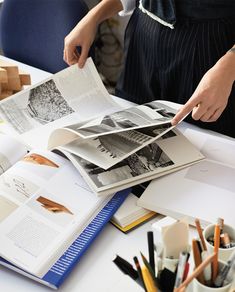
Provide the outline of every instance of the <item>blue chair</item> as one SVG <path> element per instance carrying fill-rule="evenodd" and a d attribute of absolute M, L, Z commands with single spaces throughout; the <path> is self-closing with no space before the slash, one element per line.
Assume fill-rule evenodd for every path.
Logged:
<path fill-rule="evenodd" d="M 5 56 L 30 65 L 49 72 L 55 73 L 63 69 L 67 66 L 63 59 L 64 38 L 87 12 L 89 9 L 83 0 L 4 0 L 1 10 L 0 31 L 2 49 Z"/>

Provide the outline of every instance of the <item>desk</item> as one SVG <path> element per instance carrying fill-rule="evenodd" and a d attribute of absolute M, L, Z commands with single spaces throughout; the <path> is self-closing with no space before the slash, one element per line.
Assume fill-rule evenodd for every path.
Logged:
<path fill-rule="evenodd" d="M 122 279 L 123 275 L 112 262 L 112 260 L 116 254 L 118 254 L 131 262 L 134 255 L 139 255 L 139 251 L 142 251 L 147 256 L 147 231 L 151 229 L 151 224 L 158 219 L 155 218 L 130 233 L 125 235 L 110 224 L 107 225 L 99 236 L 88 250 L 59 291 L 68 292 L 84 292 L 88 291 L 103 292 L 111 292 L 113 287 Z M 15 291 L 24 292 L 47 292 L 52 290 L 32 281 L 31 280 L 0 266 L 0 291 L 15 292 Z M 38 82 L 50 76 L 50 74 L 23 64 L 17 63 L 21 69 L 31 74 L 33 84 Z M 191 232 L 191 236 L 195 235 L 195 231 L 192 227 Z M 125 104 L 128 102 L 120 100 L 120 103 Z M 156 218 L 163 218 L 160 215 Z"/>

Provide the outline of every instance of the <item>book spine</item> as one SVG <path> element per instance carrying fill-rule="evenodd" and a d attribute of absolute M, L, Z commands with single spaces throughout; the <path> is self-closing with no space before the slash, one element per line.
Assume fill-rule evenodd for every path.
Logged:
<path fill-rule="evenodd" d="M 65 280 L 72 270 L 75 264 L 77 264 L 81 257 L 105 226 L 119 207 L 124 201 L 127 196 L 131 191 L 131 189 L 127 189 L 116 193 L 112 198 L 97 215 L 84 230 L 65 252 L 59 259 L 51 268 L 47 273 L 42 279 L 43 280 L 58 288 Z"/>

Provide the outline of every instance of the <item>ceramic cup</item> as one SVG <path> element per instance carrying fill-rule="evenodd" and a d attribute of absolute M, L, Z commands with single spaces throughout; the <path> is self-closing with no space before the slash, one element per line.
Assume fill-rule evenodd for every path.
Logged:
<path fill-rule="evenodd" d="M 195 278 L 193 281 L 193 292 L 228 292 L 228 291 L 230 292 L 230 289 L 232 285 L 232 283 L 227 284 L 226 286 L 220 287 L 210 287 L 205 285 L 201 283 Z M 225 262 L 221 261 L 219 261 L 219 271 L 225 264 Z"/>
<path fill-rule="evenodd" d="M 208 243 L 208 238 L 212 236 L 213 237 L 215 224 L 210 224 L 212 225 L 209 225 L 204 229 L 203 234 L 207 248 L 209 253 L 213 253 L 214 247 L 209 241 Z M 229 258 L 231 254 L 235 251 L 235 246 L 228 248 L 219 248 L 219 252 L 218 256 L 219 260 L 224 261 L 226 262 Z M 223 231 L 223 233 L 228 233 L 229 237 L 235 242 L 235 228 L 229 225 L 224 224 Z"/>

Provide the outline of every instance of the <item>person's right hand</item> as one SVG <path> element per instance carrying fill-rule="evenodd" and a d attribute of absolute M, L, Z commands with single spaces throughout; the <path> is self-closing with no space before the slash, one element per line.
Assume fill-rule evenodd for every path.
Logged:
<path fill-rule="evenodd" d="M 64 57 L 63 55 L 64 60 L 68 65 L 72 65 L 78 62 L 78 65 L 81 69 L 85 64 L 86 60 L 88 56 L 89 50 L 95 38 L 96 33 L 98 25 L 96 23 L 89 15 L 89 12 L 74 28 L 65 38 L 64 43 Z M 81 46 L 81 53 L 79 54 L 77 50 L 77 46 Z"/>

